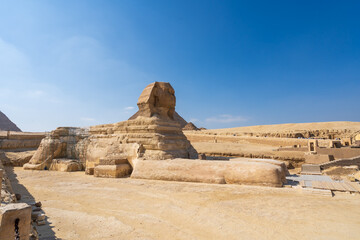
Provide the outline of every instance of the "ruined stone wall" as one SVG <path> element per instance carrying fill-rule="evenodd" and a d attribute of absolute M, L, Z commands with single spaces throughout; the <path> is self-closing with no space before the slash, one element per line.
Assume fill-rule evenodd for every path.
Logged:
<path fill-rule="evenodd" d="M 15 203 L 16 201 L 15 193 L 14 192 L 11 185 L 10 181 L 4 168 L 4 166 L 0 160 L 0 168 L 1 186 L 1 191 L 0 198 L 1 202 L 8 204 L 9 203 Z"/>
<path fill-rule="evenodd" d="M 356 156 L 358 157 L 348 158 L 340 159 L 333 161 L 321 164 L 320 166 L 323 170 L 331 167 L 338 166 L 345 166 L 358 165 L 356 166 L 360 167 L 360 156 Z"/>
<path fill-rule="evenodd" d="M 9 165 L 14 166 L 22 166 L 29 161 L 37 148 L 40 144 L 41 140 L 45 137 L 45 133 L 30 133 L 22 132 L 4 131 L 0 131 L 0 160 L 4 165 L 9 166 Z"/>
<path fill-rule="evenodd" d="M 328 139 L 332 139 L 353 138 L 359 132 L 358 128 L 348 129 L 344 127 L 343 129 L 323 129 L 301 130 L 279 130 L 271 132 L 266 130 L 260 131 L 255 131 L 251 132 L 243 131 L 229 129 L 228 131 L 223 131 L 227 129 L 220 129 L 220 131 L 214 130 L 203 130 L 199 133 L 203 134 L 207 134 L 212 135 L 216 132 L 216 135 L 233 135 L 245 137 L 261 137 L 284 138 L 309 138 Z"/>
<path fill-rule="evenodd" d="M 202 134 L 201 131 L 193 132 L 195 131 L 184 131 L 185 135 L 190 142 L 212 142 L 223 143 L 227 142 L 236 143 L 243 143 L 262 144 L 272 146 L 288 146 L 299 145 L 306 146 L 308 139 L 298 139 L 288 138 L 284 139 L 271 137 L 254 137 L 236 136 L 208 134 Z"/>
<path fill-rule="evenodd" d="M 3 131 L 1 132 L 0 133 L 0 150 L 9 151 L 21 151 L 35 149 L 40 145 L 41 140 L 45 137 L 45 133 L 33 133 L 13 132 L 9 132 Z"/>
<path fill-rule="evenodd" d="M 353 148 L 347 147 L 343 147 L 341 148 L 318 148 L 317 151 L 318 154 L 323 154 L 330 155 L 334 156 L 335 159 L 350 158 L 357 157 L 355 156 L 360 156 L 360 148 Z"/>

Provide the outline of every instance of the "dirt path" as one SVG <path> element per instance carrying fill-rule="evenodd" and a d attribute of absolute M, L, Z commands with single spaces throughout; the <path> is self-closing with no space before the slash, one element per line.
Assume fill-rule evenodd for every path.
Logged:
<path fill-rule="evenodd" d="M 86 175 L 82 172 L 69 173 L 45 171 L 25 171 L 20 168 L 15 168 L 12 175 L 12 169 L 8 169 L 14 182 L 14 191 L 22 194 L 24 201 L 32 201 L 32 197 L 43 203 L 43 209 L 46 214 L 49 225 L 39 228 L 43 239 L 67 239 L 71 240 L 78 239 L 162 239 L 166 240 L 173 239 L 294 239 L 360 239 L 360 195 L 355 196 L 342 194 L 333 197 L 306 195 L 294 189 L 238 186 L 239 185 L 223 185 L 156 181 L 128 179 L 102 179 Z"/>

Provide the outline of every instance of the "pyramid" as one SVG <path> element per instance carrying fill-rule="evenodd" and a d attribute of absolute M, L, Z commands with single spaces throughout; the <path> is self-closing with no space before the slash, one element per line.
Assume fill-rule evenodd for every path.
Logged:
<path fill-rule="evenodd" d="M 21 130 L 8 118 L 5 114 L 0 111 L 0 130 L 3 131 L 16 131 L 21 132 Z"/>
<path fill-rule="evenodd" d="M 200 129 L 198 128 L 191 122 L 187 123 L 183 128 L 183 130 L 195 130 L 196 131 Z"/>

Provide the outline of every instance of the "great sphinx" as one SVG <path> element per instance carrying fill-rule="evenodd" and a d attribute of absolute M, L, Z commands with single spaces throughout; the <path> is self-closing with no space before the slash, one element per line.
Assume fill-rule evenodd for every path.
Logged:
<path fill-rule="evenodd" d="M 175 111 L 176 102 L 175 91 L 169 83 L 161 82 L 150 83 L 142 92 L 137 103 L 139 110 L 129 120 L 116 123 L 93 126 L 86 131 L 77 131 L 85 133 L 80 136 L 66 137 L 58 137 L 55 131 L 42 141 L 41 145 L 29 163 L 24 166 L 25 169 L 44 169 L 57 170 L 70 168 L 62 167 L 62 160 L 66 166 L 66 160 L 62 157 L 71 156 L 71 162 L 77 161 L 85 170 L 86 174 L 95 175 L 95 177 L 124 177 L 128 176 L 135 178 L 167 180 L 196 182 L 250 184 L 268 186 L 281 186 L 286 180 L 284 176 L 287 172 L 284 163 L 276 161 L 247 160 L 243 161 L 213 161 L 199 160 L 197 152 L 182 132 L 183 120 Z M 68 152 L 69 145 L 74 151 L 69 154 L 62 154 L 60 160 L 55 157 L 61 153 Z M 72 140 L 71 145 L 68 140 Z"/>
<path fill-rule="evenodd" d="M 114 159 L 119 158 L 126 159 L 133 169 L 138 161 L 147 160 L 161 160 L 179 158 L 194 159 L 198 158 L 196 150 L 195 150 L 182 132 L 181 124 L 174 118 L 176 101 L 175 95 L 175 91 L 169 83 L 159 82 L 155 82 L 150 84 L 144 89 L 139 98 L 137 104 L 139 109 L 137 113 L 128 120 L 112 124 L 101 125 L 90 127 L 90 132 L 89 143 L 87 150 L 86 172 L 91 175 L 96 167 L 107 160 L 100 159 L 112 158 Z"/>

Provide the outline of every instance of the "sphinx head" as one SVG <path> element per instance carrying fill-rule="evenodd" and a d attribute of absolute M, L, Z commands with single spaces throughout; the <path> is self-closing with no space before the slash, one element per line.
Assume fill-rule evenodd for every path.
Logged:
<path fill-rule="evenodd" d="M 155 82 L 150 84 L 144 89 L 139 98 L 137 104 L 139 108 L 139 116 L 151 117 L 154 116 L 165 119 L 172 119 L 172 121 L 174 117 L 175 107 L 176 103 L 175 92 L 170 83 L 162 82 Z"/>

